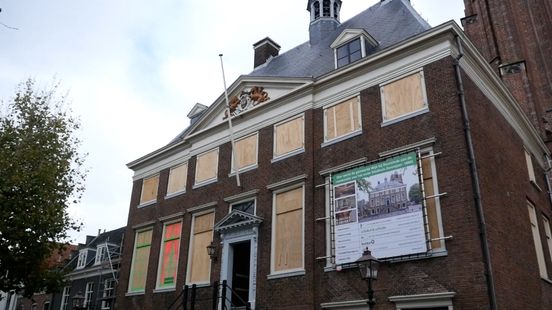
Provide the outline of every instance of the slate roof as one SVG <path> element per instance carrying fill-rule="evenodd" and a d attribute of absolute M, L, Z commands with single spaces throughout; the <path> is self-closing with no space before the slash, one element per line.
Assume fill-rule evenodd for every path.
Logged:
<path fill-rule="evenodd" d="M 267 63 L 256 68 L 249 76 L 288 77 L 319 77 L 335 69 L 334 62 L 334 53 L 330 46 L 337 37 L 346 29 L 364 29 L 378 41 L 380 45 L 372 53 L 382 50 L 431 28 L 429 24 L 413 9 L 408 0 L 387 0 L 378 3 L 343 23 L 332 33 L 315 45 L 311 45 L 308 41 L 274 58 Z"/>

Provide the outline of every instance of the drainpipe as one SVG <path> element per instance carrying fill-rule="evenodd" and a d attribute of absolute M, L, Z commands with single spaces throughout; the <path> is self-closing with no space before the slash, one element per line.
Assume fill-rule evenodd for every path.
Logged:
<path fill-rule="evenodd" d="M 480 184 L 476 162 L 474 149 L 465 97 L 463 80 L 462 79 L 460 68 L 459 61 L 463 56 L 463 50 L 460 38 L 456 35 L 456 42 L 459 50 L 459 54 L 454 63 L 459 98 L 461 106 L 464 125 L 465 136 L 468 149 L 468 153 L 471 177 L 475 204 L 479 222 L 479 231 L 485 269 L 490 306 L 490 310 L 495 310 L 497 309 L 495 288 L 491 263 L 489 247 L 486 230 L 486 226 L 481 198 Z"/>

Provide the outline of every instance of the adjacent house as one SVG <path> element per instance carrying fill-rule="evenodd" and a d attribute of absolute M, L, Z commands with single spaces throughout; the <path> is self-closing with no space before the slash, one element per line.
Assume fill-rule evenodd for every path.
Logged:
<path fill-rule="evenodd" d="M 175 309 L 185 303 L 187 309 L 215 307 L 265 309 L 368 309 L 367 302 L 375 302 L 375 309 L 552 309 L 552 252 L 550 184 L 545 173 L 551 169 L 550 151 L 517 98 L 458 25 L 453 21 L 431 28 L 406 0 L 383 0 L 345 22 L 340 19 L 341 0 L 309 0 L 306 7 L 310 17 L 309 40 L 280 54 L 281 46 L 268 37 L 254 44 L 254 71 L 239 77 L 228 89 L 228 105 L 223 94 L 208 106 L 197 104 L 189 114 L 191 124 L 166 145 L 127 164 L 134 172 L 128 224 L 125 230 L 117 299 L 119 309 Z M 374 295 L 367 294 L 368 284 L 359 276 L 358 263 L 366 248 L 381 261 L 377 280 L 370 282 Z M 79 260 L 78 266 L 90 263 Z"/>

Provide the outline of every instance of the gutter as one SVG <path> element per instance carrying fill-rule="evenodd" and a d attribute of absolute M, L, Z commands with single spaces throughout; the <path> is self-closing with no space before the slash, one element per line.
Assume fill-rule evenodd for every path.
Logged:
<path fill-rule="evenodd" d="M 466 104 L 464 86 L 461 74 L 459 61 L 464 56 L 463 52 L 462 43 L 460 37 L 456 35 L 456 41 L 459 51 L 459 55 L 455 58 L 454 65 L 456 76 L 459 100 L 461 105 L 464 124 L 465 137 L 468 149 L 469 162 L 475 205 L 479 222 L 479 231 L 483 257 L 485 268 L 485 273 L 489 298 L 490 308 L 492 310 L 497 310 L 496 298 L 496 294 L 490 255 L 489 245 L 486 230 L 487 230 L 485 221 L 481 196 L 480 184 L 473 143 L 467 107 Z"/>

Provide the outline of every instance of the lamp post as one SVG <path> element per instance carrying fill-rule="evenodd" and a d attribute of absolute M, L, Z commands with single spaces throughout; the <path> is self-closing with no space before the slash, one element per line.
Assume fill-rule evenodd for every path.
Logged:
<path fill-rule="evenodd" d="M 372 281 L 376 280 L 378 275 L 379 261 L 375 257 L 371 255 L 371 252 L 367 247 L 364 251 L 362 256 L 356 261 L 358 265 L 359 271 L 362 279 L 368 281 L 368 299 L 367 304 L 369 305 L 369 309 L 372 309 L 375 304 L 374 297 L 373 299 L 374 292 L 372 288 Z"/>
<path fill-rule="evenodd" d="M 79 291 L 72 299 L 72 309 L 77 310 L 86 309 L 86 305 L 85 307 L 84 302 L 85 297 L 83 296 L 81 291 Z"/>

